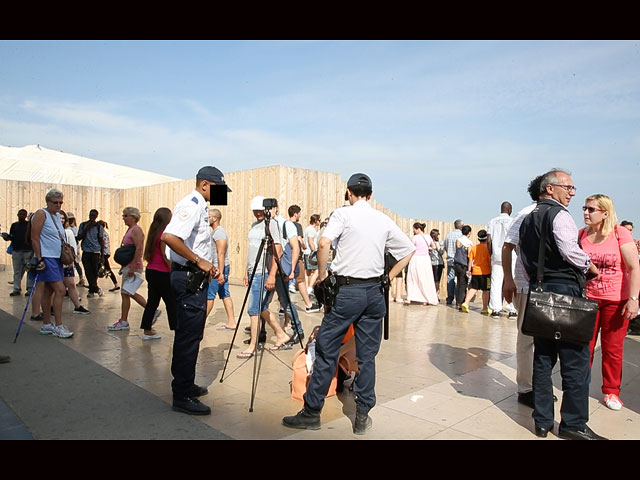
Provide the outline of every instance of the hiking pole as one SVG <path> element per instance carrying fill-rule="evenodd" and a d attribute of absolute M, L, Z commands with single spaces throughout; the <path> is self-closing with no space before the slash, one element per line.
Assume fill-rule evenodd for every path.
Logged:
<path fill-rule="evenodd" d="M 40 272 L 36 272 L 28 298 L 22 316 L 22 318 L 19 324 L 13 343 L 16 343 L 19 334 L 29 305 L 31 298 L 36 287 L 37 280 Z"/>

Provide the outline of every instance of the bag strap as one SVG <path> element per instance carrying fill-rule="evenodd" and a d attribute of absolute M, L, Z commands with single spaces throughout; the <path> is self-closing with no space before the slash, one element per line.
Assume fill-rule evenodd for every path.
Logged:
<path fill-rule="evenodd" d="M 54 225 L 58 233 L 61 240 L 63 246 L 66 242 L 66 239 L 63 237 L 57 224 L 53 216 L 50 212 L 45 209 L 42 209 L 47 212 L 51 218 Z"/>

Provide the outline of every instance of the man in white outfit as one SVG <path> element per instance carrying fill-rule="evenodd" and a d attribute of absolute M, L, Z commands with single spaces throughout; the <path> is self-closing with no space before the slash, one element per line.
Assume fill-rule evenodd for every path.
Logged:
<path fill-rule="evenodd" d="M 502 265 L 502 249 L 509 227 L 512 222 L 511 214 L 512 212 L 512 205 L 506 201 L 501 204 L 501 214 L 489 221 L 487 230 L 488 236 L 487 244 L 491 254 L 491 269 L 490 292 L 489 307 L 492 311 L 491 318 L 499 318 L 503 305 L 502 285 L 504 276 Z M 510 318 L 517 317 L 517 313 L 512 303 L 508 303 L 506 307 Z"/>

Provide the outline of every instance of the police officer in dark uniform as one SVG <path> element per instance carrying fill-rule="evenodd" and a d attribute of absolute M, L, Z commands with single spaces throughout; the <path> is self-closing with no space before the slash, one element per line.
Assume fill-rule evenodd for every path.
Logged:
<path fill-rule="evenodd" d="M 350 325 L 354 325 L 359 372 L 354 383 L 354 391 L 356 395 L 356 417 L 354 427 L 354 434 L 364 434 L 372 424 L 368 412 L 375 404 L 375 357 L 379 350 L 382 334 L 382 320 L 386 312 L 386 308 L 382 285 L 384 270 L 384 254 L 388 252 L 399 260 L 389 273 L 391 279 L 407 265 L 415 249 L 408 237 L 388 216 L 372 208 L 368 202 L 372 194 L 371 179 L 366 174 L 358 173 L 351 176 L 347 183 L 345 198 L 351 205 L 334 211 L 319 241 L 318 254 L 318 282 L 324 281 L 328 277 L 327 262 L 330 249 L 333 245 L 335 252 L 329 273 L 339 286 L 334 304 L 325 314 L 316 339 L 316 356 L 312 373 L 304 398 L 304 407 L 297 415 L 282 418 L 282 422 L 286 427 L 315 430 L 320 428 L 320 413 L 332 379 L 336 371 L 341 343 Z"/>
<path fill-rule="evenodd" d="M 212 263 L 207 203 L 210 199 L 210 185 L 226 185 L 221 170 L 211 166 L 207 166 L 200 169 L 196 177 L 196 185 L 194 190 L 177 203 L 170 222 L 165 229 L 162 238 L 169 248 L 168 257 L 171 261 L 171 286 L 177 302 L 176 322 L 171 369 L 172 373 L 173 410 L 195 415 L 206 415 L 211 413 L 211 408 L 199 402 L 198 397 L 208 393 L 207 389 L 195 384 L 195 372 L 200 343 L 202 339 L 205 325 L 208 284 L 209 279 L 219 273 Z"/>

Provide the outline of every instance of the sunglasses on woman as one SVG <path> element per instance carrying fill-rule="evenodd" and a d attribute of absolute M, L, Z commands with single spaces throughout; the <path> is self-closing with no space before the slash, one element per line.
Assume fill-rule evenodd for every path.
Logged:
<path fill-rule="evenodd" d="M 604 211 L 604 210 L 593 207 L 583 206 L 582 209 L 584 211 L 588 211 L 589 213 L 593 213 L 596 211 L 600 211 L 600 212 Z"/>

